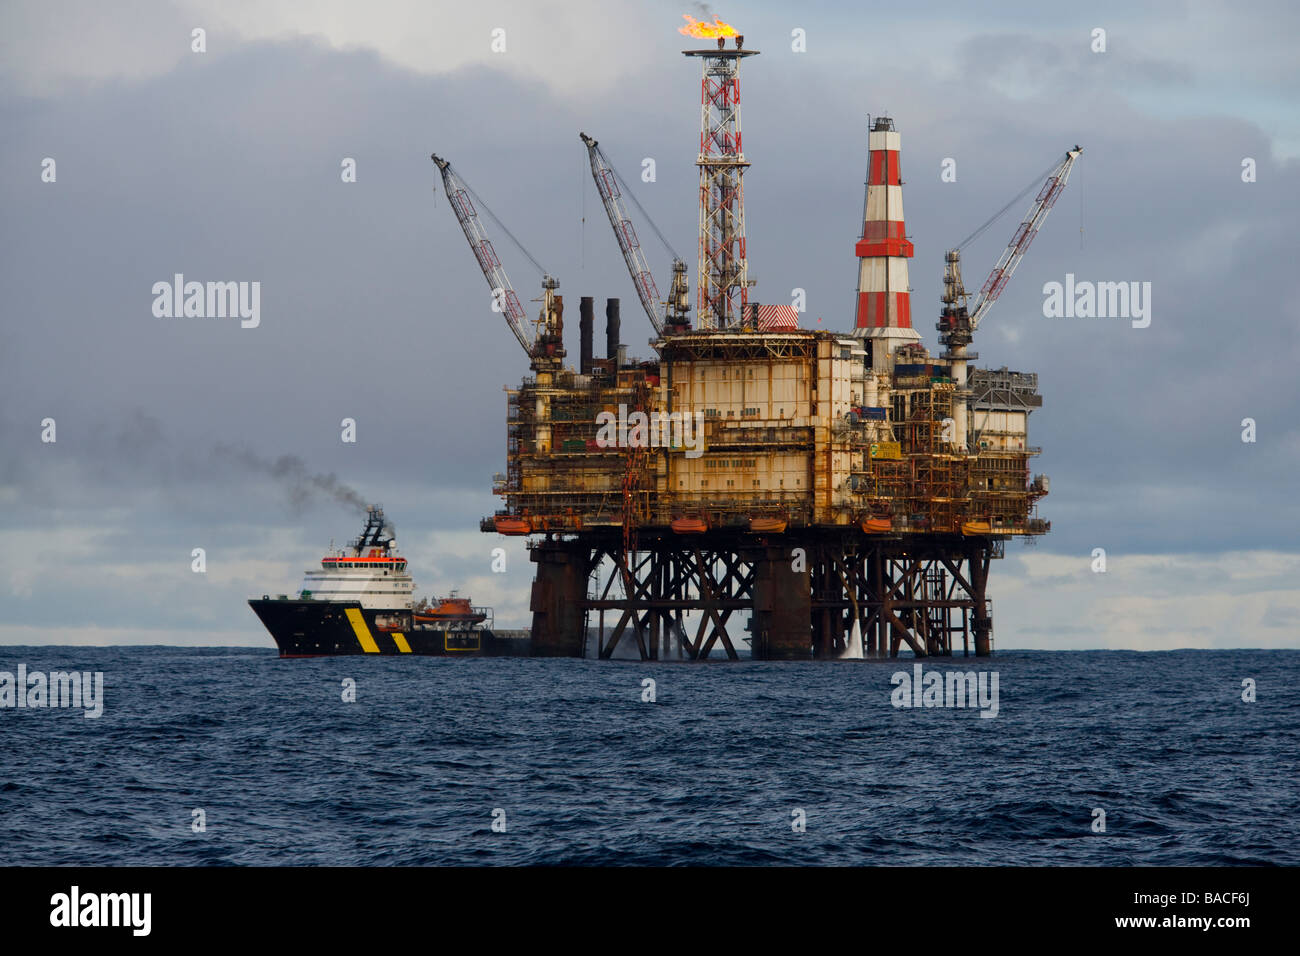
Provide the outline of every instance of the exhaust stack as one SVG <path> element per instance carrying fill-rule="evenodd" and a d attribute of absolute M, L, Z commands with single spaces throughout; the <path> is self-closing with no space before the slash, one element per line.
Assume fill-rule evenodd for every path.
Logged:
<path fill-rule="evenodd" d="M 606 356 L 614 365 L 614 369 L 618 368 L 620 334 L 620 300 L 616 298 L 608 298 L 606 308 Z"/>
<path fill-rule="evenodd" d="M 594 340 L 594 299 L 590 296 L 582 296 L 580 300 L 580 317 L 579 321 L 580 337 L 580 361 L 579 368 L 580 374 L 586 375 L 591 374 L 592 368 Z"/>

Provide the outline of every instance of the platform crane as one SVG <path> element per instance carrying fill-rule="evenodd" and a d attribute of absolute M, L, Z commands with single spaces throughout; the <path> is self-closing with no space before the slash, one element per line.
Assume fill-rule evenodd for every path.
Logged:
<path fill-rule="evenodd" d="M 689 292 L 685 262 L 678 256 L 630 191 L 619 187 L 623 180 L 600 148 L 597 141 L 583 132 L 579 136 L 587 148 L 593 179 L 642 305 L 656 334 L 686 331 L 689 327 Z M 668 301 L 662 301 L 635 231 L 622 200 L 624 190 L 672 256 L 672 277 Z"/>
<path fill-rule="evenodd" d="M 954 441 L 963 452 L 967 443 L 966 362 L 979 356 L 966 351 L 980 322 L 1004 289 L 1067 183 L 1072 168 L 1083 149 L 1076 144 L 1049 172 L 1036 178 L 1028 187 L 956 247 L 945 252 L 944 292 L 941 298 L 944 305 L 937 327 L 940 343 L 946 347 L 941 357 L 950 361 L 956 393 L 953 406 Z M 960 266 L 960 250 L 980 235 L 1040 182 L 1041 186 L 1034 201 L 983 285 L 973 308 L 967 309 L 968 294 L 964 289 Z"/>
<path fill-rule="evenodd" d="M 529 357 L 534 370 L 560 368 L 564 354 L 562 332 L 562 299 L 554 294 L 560 283 L 546 272 L 473 191 L 445 159 L 432 153 L 431 158 L 439 170 L 448 199 L 492 292 L 494 310 L 503 313 L 511 330 Z M 540 315 L 531 328 L 524 309 L 486 232 L 475 205 L 475 200 L 543 275 Z"/>

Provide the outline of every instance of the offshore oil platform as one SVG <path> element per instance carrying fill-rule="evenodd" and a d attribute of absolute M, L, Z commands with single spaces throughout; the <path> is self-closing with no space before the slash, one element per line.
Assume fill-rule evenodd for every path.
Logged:
<path fill-rule="evenodd" d="M 960 276 L 960 245 L 946 254 L 938 355 L 930 355 L 912 323 L 900 166 L 900 135 L 888 116 L 869 121 L 868 170 L 853 330 L 840 332 L 800 328 L 794 306 L 759 304 L 747 272 L 739 71 L 742 60 L 757 54 L 730 25 L 693 22 L 681 32 L 717 45 L 682 52 L 702 63 L 699 169 L 699 253 L 693 326 L 686 265 L 659 233 L 673 260 L 668 296 L 661 298 L 623 200 L 637 201 L 594 139 L 582 134 L 597 189 L 654 334 L 651 360 L 630 359 L 622 343 L 619 301 L 606 301 L 606 357 L 594 356 L 594 299 L 579 300 L 580 356 L 576 367 L 564 365 L 563 304 L 555 278 L 543 275 L 540 315 L 530 322 L 477 213 L 485 205 L 446 160 L 434 155 L 448 198 L 509 327 L 529 356 L 532 374 L 507 392 L 507 469 L 493 481 L 504 507 L 480 523 L 484 532 L 526 536 L 536 571 L 531 598 L 534 656 L 639 655 L 641 659 L 736 657 L 746 643 L 754 660 L 896 657 L 905 647 L 917 656 L 992 653 L 993 627 L 987 587 L 990 565 L 1012 537 L 1031 538 L 1051 530 L 1035 509 L 1050 488 L 1046 476 L 1030 476 L 1029 413 L 1041 405 L 1035 373 L 973 368 L 972 334 L 1007 282 L 1064 186 L 1080 150 L 1076 145 L 1042 180 L 1035 199 L 972 306 Z"/>

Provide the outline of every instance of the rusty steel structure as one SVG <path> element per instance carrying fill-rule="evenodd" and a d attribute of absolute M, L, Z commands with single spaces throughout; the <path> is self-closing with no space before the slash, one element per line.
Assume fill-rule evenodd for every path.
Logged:
<path fill-rule="evenodd" d="M 568 369 L 544 381 L 535 376 L 509 392 L 508 473 L 497 486 L 508 507 L 483 523 L 483 530 L 534 535 L 533 648 L 538 655 L 637 655 L 644 659 L 738 657 L 746 644 L 757 659 L 790 659 L 966 653 L 987 654 L 992 650 L 992 618 L 986 591 L 990 561 L 1002 555 L 1006 538 L 1045 533 L 1049 525 L 1033 513 L 1047 482 L 1029 476 L 1028 461 L 1039 449 L 1025 445 L 1024 420 L 1041 402 L 1033 375 L 1003 371 L 973 373 L 971 453 L 959 447 L 950 427 L 954 386 L 942 363 L 919 346 L 901 350 L 886 376 L 871 370 L 864 341 L 851 335 L 801 330 L 776 334 L 743 330 L 687 332 L 658 339 L 659 359 L 623 364 L 593 359 L 588 374 Z M 617 435 L 618 424 L 642 434 Z"/>
<path fill-rule="evenodd" d="M 1031 474 L 1028 417 L 1042 403 L 1034 373 L 966 367 L 975 356 L 941 335 L 948 352 L 932 356 L 912 326 L 906 259 L 912 254 L 902 217 L 899 134 L 888 117 L 871 126 L 863 232 L 856 243 L 859 289 L 852 331 L 837 332 L 766 323 L 745 290 L 739 114 L 718 119 L 717 110 L 739 104 L 737 66 L 743 38 L 735 37 L 735 50 L 686 51 L 704 60 L 699 328 L 691 329 L 683 307 L 685 270 L 674 262 L 674 284 L 680 297 L 661 325 L 640 247 L 623 242 L 628 269 L 654 327 L 651 358 L 629 358 L 622 343 L 618 299 L 606 301 L 606 355 L 594 355 L 594 298 L 581 298 L 579 365 L 563 364 L 563 303 L 546 277 L 536 337 L 524 341 L 533 373 L 507 392 L 506 471 L 494 479 L 503 505 L 480 523 L 484 532 L 526 537 L 535 572 L 530 604 L 532 653 L 539 656 L 638 657 L 645 660 L 729 658 L 784 660 L 993 653 L 988 581 L 990 566 L 1012 538 L 1031 539 L 1051 529 L 1036 512 L 1049 481 Z M 494 293 L 497 263 L 456 178 L 437 160 L 463 227 Z M 605 202 L 616 234 L 631 235 L 626 211 L 611 188 Z M 612 179 L 612 166 L 584 134 L 597 184 Z M 704 145 L 722 143 L 727 159 L 706 164 Z"/>
<path fill-rule="evenodd" d="M 984 657 L 992 652 L 992 615 L 985 593 L 990 559 L 1002 556 L 1002 540 L 870 538 L 850 530 L 811 529 L 777 537 L 736 530 L 721 530 L 689 545 L 668 531 L 640 535 L 636 551 L 625 550 L 618 536 L 598 532 L 537 542 L 531 551 L 538 568 L 534 587 L 533 654 L 541 656 L 577 656 L 589 653 L 606 660 L 623 647 L 644 660 L 739 658 L 743 642 L 757 660 L 897 656 L 905 646 L 918 656 L 948 656 L 957 651 Z"/>

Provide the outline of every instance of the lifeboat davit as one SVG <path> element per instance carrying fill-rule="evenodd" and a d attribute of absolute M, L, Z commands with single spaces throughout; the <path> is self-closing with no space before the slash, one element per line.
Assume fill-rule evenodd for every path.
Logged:
<path fill-rule="evenodd" d="M 864 533 L 872 534 L 889 533 L 892 529 L 892 517 L 870 517 L 865 519 L 861 522 L 861 526 Z"/>
<path fill-rule="evenodd" d="M 510 516 L 496 516 L 493 521 L 497 532 L 506 535 L 528 535 L 532 530 L 530 521 L 526 518 Z"/>
<path fill-rule="evenodd" d="M 708 523 L 704 519 L 692 517 L 682 517 L 672 520 L 671 527 L 674 532 L 680 534 L 699 534 L 708 531 Z"/>

